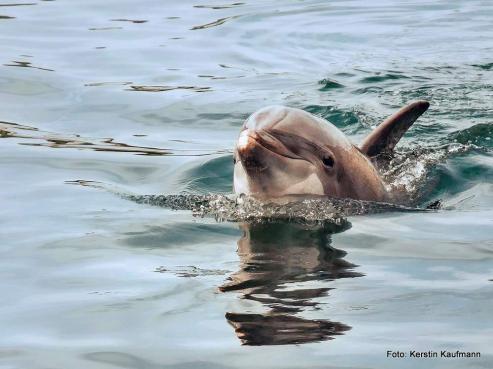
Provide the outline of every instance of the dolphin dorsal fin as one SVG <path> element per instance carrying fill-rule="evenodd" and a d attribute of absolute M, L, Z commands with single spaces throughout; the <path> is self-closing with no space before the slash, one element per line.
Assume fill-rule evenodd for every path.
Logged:
<path fill-rule="evenodd" d="M 360 146 L 360 150 L 368 156 L 371 157 L 375 157 L 381 154 L 391 154 L 394 148 L 404 134 L 410 127 L 429 107 L 429 102 L 423 100 L 414 102 L 402 108 L 384 121 L 371 133 L 365 139 Z"/>

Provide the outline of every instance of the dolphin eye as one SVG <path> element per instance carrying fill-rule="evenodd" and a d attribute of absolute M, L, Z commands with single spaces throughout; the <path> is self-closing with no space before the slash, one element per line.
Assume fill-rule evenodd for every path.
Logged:
<path fill-rule="evenodd" d="M 236 164 L 237 161 L 235 156 L 233 156 L 233 164 Z"/>
<path fill-rule="evenodd" d="M 324 166 L 331 168 L 334 166 L 334 159 L 330 156 L 324 156 L 322 159 Z"/>

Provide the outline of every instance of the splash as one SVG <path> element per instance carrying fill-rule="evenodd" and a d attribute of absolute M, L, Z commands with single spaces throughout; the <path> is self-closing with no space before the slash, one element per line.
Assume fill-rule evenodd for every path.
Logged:
<path fill-rule="evenodd" d="M 390 161 L 379 165 L 380 170 L 383 178 L 388 185 L 388 190 L 396 195 L 400 202 L 411 204 L 418 203 L 428 195 L 423 189 L 432 169 L 438 164 L 442 163 L 451 156 L 463 154 L 476 150 L 482 150 L 482 148 L 473 144 L 448 143 L 441 146 L 433 147 L 417 147 L 404 151 L 396 152 Z"/>
<path fill-rule="evenodd" d="M 132 202 L 175 210 L 187 210 L 197 217 L 213 217 L 218 221 L 223 221 L 257 223 L 285 221 L 314 226 L 329 223 L 342 228 L 347 227 L 350 223 L 345 219 L 350 216 L 388 212 L 428 211 L 426 209 L 409 207 L 394 204 L 350 199 L 339 199 L 322 196 L 291 196 L 268 201 L 263 201 L 245 195 L 203 194 L 145 195 L 131 194 L 117 189 L 96 181 L 76 180 L 65 182 L 69 184 L 75 184 L 107 191 Z"/>
<path fill-rule="evenodd" d="M 253 198 L 245 196 L 209 194 L 205 195 L 184 194 L 172 195 L 128 195 L 119 193 L 121 197 L 138 203 L 178 210 L 190 210 L 194 216 L 204 217 L 211 216 L 220 221 L 228 221 L 239 222 L 243 221 L 258 222 L 282 220 L 293 221 L 299 223 L 316 223 L 329 220 L 333 223 L 342 225 L 345 221 L 343 212 L 332 203 L 325 200 L 308 199 L 296 201 L 289 201 L 285 203 L 263 202 Z"/>

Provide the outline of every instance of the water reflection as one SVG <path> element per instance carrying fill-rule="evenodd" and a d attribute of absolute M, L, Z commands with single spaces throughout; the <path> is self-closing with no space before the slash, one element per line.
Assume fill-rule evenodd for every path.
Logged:
<path fill-rule="evenodd" d="M 349 330 L 350 327 L 338 322 L 331 322 L 327 320 L 311 320 L 299 318 L 288 314 L 248 314 L 226 313 L 226 320 L 233 326 L 238 337 L 244 345 L 250 345 L 254 346 L 267 345 L 300 344 L 321 341 L 331 339 L 336 335 L 341 335 L 345 331 Z"/>
<path fill-rule="evenodd" d="M 276 223 L 242 224 L 243 235 L 238 242 L 238 254 L 240 258 L 240 269 L 229 277 L 229 281 L 220 287 L 220 291 L 238 291 L 243 299 L 259 302 L 270 310 L 264 314 L 241 312 L 228 312 L 225 317 L 233 327 L 237 336 L 244 345 L 267 345 L 298 344 L 332 339 L 351 328 L 345 324 L 324 319 L 319 320 L 307 319 L 294 315 L 303 312 L 306 308 L 316 309 L 319 303 L 317 299 L 328 295 L 331 288 L 326 282 L 341 278 L 351 278 L 363 275 L 354 271 L 355 265 L 343 259 L 346 253 L 330 246 L 331 234 L 349 229 L 349 223 L 342 224 L 326 223 L 319 225 L 311 225 L 283 222 Z"/>

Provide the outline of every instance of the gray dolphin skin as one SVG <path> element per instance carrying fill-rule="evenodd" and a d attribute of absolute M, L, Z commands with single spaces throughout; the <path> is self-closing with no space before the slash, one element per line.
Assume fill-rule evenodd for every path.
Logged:
<path fill-rule="evenodd" d="M 395 198 L 386 186 L 373 162 L 379 157 L 391 155 L 396 144 L 419 116 L 427 110 L 430 104 L 426 101 L 417 101 L 406 106 L 379 125 L 362 143 L 359 148 L 351 143 L 339 129 L 327 121 L 302 110 L 281 106 L 270 106 L 257 111 L 246 120 L 241 130 L 234 152 L 234 191 L 238 194 L 246 194 L 261 199 L 272 199 L 295 195 L 320 195 L 339 198 L 348 198 L 364 200 L 394 202 Z"/>

